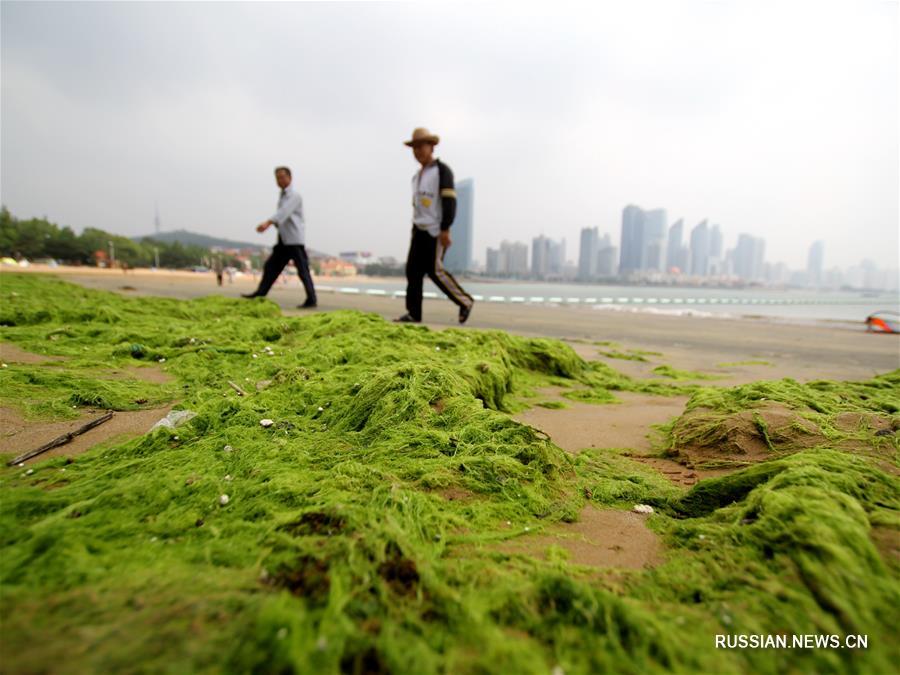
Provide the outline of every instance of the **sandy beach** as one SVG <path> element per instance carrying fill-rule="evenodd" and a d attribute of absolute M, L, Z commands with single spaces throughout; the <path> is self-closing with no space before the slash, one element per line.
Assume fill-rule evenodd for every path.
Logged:
<path fill-rule="evenodd" d="M 675 368 L 714 373 L 723 377 L 720 384 L 736 384 L 755 380 L 789 377 L 804 381 L 819 379 L 862 379 L 900 367 L 900 343 L 894 335 L 867 334 L 862 324 L 856 329 L 844 326 L 804 325 L 758 319 L 739 319 L 692 316 L 653 315 L 634 312 L 599 311 L 586 306 L 557 306 L 479 302 L 466 326 L 484 329 L 499 329 L 522 335 L 567 339 L 583 357 L 603 359 L 629 375 L 643 375 L 663 361 Z M 135 270 L 127 272 L 85 267 L 62 267 L 51 269 L 34 266 L 26 271 L 51 273 L 86 287 L 113 291 L 128 295 L 149 295 L 187 299 L 216 294 L 231 297 L 254 290 L 256 281 L 248 275 L 235 278 L 235 283 L 217 287 L 212 274 L 162 270 Z M 404 313 L 403 299 L 331 292 L 323 287 L 376 285 L 379 279 L 361 276 L 349 278 L 315 278 L 320 290 L 318 312 L 346 309 L 374 312 L 388 319 Z M 648 363 L 599 357 L 595 341 L 611 341 L 627 348 L 661 353 L 665 358 L 648 357 Z M 425 323 L 434 328 L 456 327 L 456 309 L 444 298 L 424 302 Z M 286 284 L 277 284 L 268 297 L 289 314 L 297 314 L 296 305 L 303 301 L 303 291 L 294 277 Z"/>

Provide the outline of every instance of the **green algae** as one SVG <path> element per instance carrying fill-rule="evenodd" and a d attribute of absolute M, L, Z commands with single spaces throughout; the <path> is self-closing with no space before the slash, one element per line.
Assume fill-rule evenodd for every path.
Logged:
<path fill-rule="evenodd" d="M 722 376 L 708 374 L 697 371 L 693 371 L 677 369 L 668 365 L 662 365 L 655 367 L 652 371 L 654 374 L 674 380 L 711 380 L 720 379 Z"/>
<path fill-rule="evenodd" d="M 164 368 L 178 380 L 167 391 L 198 416 L 174 432 L 164 429 L 77 457 L 39 462 L 30 477 L 13 467 L 0 472 L 0 576 L 4 621 L 3 666 L 16 671 L 321 672 L 549 672 L 558 665 L 566 672 L 888 672 L 899 655 L 891 630 L 898 620 L 898 580 L 868 536 L 873 526 L 898 529 L 897 480 L 865 458 L 825 448 L 805 451 L 698 484 L 685 494 L 648 468 L 614 452 L 588 450 L 573 458 L 506 414 L 528 388 L 556 384 L 605 402 L 616 391 L 693 394 L 690 405 L 728 413 L 754 405 L 763 389 L 711 390 L 634 380 L 600 364 L 585 363 L 559 341 L 521 339 L 498 331 L 432 331 L 420 326 L 398 326 L 356 311 L 285 318 L 272 303 L 209 298 L 188 302 L 94 293 L 51 279 L 2 274 L 0 337 L 35 353 L 70 356 L 64 366 L 30 366 L 37 374 L 165 358 Z M 651 570 L 616 574 L 615 582 L 566 563 L 562 555 L 543 561 L 495 553 L 482 545 L 575 518 L 586 501 L 623 509 L 642 501 L 658 508 L 648 523 L 668 544 L 666 563 Z M 868 633 L 869 650 L 715 650 L 716 633 Z M 862 383 L 816 383 L 807 394 L 827 416 L 849 411 L 885 411 L 896 399 L 894 375 Z M 73 381 L 51 378 L 41 386 L 48 401 L 65 394 Z M 448 501 L 441 492 L 452 488 L 471 497 Z M 248 395 L 239 398 L 227 381 L 239 382 Z"/>

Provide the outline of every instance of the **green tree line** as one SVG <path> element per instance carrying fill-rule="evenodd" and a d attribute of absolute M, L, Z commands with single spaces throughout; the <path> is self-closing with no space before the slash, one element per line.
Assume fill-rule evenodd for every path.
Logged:
<path fill-rule="evenodd" d="M 210 263 L 211 254 L 208 249 L 200 246 L 161 242 L 147 238 L 139 242 L 95 228 L 86 228 L 81 234 L 77 234 L 68 226 L 61 227 L 42 218 L 22 220 L 14 217 L 4 205 L 0 211 L 0 255 L 31 260 L 50 258 L 63 263 L 96 265 L 95 252 L 100 251 L 109 254 L 109 241 L 113 244 L 116 262 L 132 267 L 148 267 L 155 264 L 155 256 L 158 252 L 160 267 L 183 268 Z M 224 264 L 240 264 L 235 260 L 225 259 Z"/>

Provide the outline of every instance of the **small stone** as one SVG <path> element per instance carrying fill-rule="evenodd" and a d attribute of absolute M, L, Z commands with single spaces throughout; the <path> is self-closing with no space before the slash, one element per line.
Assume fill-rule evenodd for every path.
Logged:
<path fill-rule="evenodd" d="M 323 412 L 324 410 L 325 409 L 321 406 L 318 407 L 318 412 Z"/>
<path fill-rule="evenodd" d="M 233 480 L 232 476 L 230 475 L 226 475 L 224 478 L 225 481 L 229 481 L 229 482 Z"/>
<path fill-rule="evenodd" d="M 698 539 L 703 540 L 705 540 L 705 535 L 701 534 L 698 537 Z"/>
<path fill-rule="evenodd" d="M 29 469 L 25 472 L 27 476 L 28 475 L 32 475 L 34 472 L 34 470 L 33 469 Z"/>
<path fill-rule="evenodd" d="M 257 357 L 258 359 L 258 355 L 254 353 L 253 355 L 252 353 L 252 358 L 256 359 Z"/>
<path fill-rule="evenodd" d="M 163 357 L 162 357 L 158 359 L 158 362 L 161 363 L 165 362 L 167 360 Z"/>
<path fill-rule="evenodd" d="M 225 445 L 223 449 L 223 452 L 228 453 L 232 452 L 233 450 L 232 446 L 228 445 Z"/>
<path fill-rule="evenodd" d="M 274 424 L 274 421 L 270 419 L 267 418 L 265 419 L 260 420 L 260 425 L 265 428 L 269 428 L 270 427 Z"/>
<path fill-rule="evenodd" d="M 654 511 L 652 507 L 648 505 L 642 504 L 638 504 L 633 507 L 633 511 L 636 513 L 645 514 L 652 514 Z"/>
<path fill-rule="evenodd" d="M 524 532 L 530 532 L 530 527 L 526 527 L 528 526 L 524 527 Z"/>
<path fill-rule="evenodd" d="M 20 462 L 18 465 L 18 467 L 23 467 L 25 466 L 24 462 Z"/>
<path fill-rule="evenodd" d="M 6 363 L 2 363 L 1 365 L 0 363 L 0 367 L 5 368 L 9 367 L 8 366 Z"/>
<path fill-rule="evenodd" d="M 435 349 L 435 351 L 440 351 L 440 347 L 438 346 L 436 346 Z"/>
<path fill-rule="evenodd" d="M 219 498 L 219 503 L 221 506 L 225 506 L 229 503 L 230 499 L 229 495 L 225 494 L 222 494 Z"/>

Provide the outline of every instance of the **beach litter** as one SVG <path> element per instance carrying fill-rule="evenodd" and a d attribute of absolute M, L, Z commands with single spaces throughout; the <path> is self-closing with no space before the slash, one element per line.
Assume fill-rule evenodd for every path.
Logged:
<path fill-rule="evenodd" d="M 152 431 L 158 428 L 165 428 L 174 429 L 182 425 L 197 416 L 197 413 L 189 410 L 182 410 L 174 411 L 169 412 L 166 416 L 154 424 L 151 428 Z"/>

